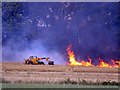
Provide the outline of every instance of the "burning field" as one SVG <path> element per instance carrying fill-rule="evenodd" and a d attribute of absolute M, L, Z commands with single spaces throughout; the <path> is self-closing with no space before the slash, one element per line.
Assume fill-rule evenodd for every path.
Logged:
<path fill-rule="evenodd" d="M 120 61 L 118 60 L 116 61 L 112 59 L 109 61 L 111 61 L 111 65 L 110 63 L 103 62 L 106 61 L 98 57 L 99 63 L 99 64 L 95 66 L 96 65 L 92 64 L 92 60 L 88 55 L 88 61 L 87 62 L 84 60 L 82 60 L 79 62 L 76 60 L 74 52 L 71 50 L 72 46 L 71 44 L 70 44 L 67 49 L 66 49 L 68 54 L 69 62 L 68 64 L 71 65 L 76 65 L 74 66 L 79 65 L 80 66 L 84 66 L 89 67 L 87 66 L 94 67 L 107 68 L 114 68 L 112 67 L 117 68 L 119 68 L 120 66 Z"/>
<path fill-rule="evenodd" d="M 101 58 L 97 58 L 100 60 L 99 64 L 95 66 L 96 65 L 92 64 L 92 60 L 88 55 L 88 60 L 90 61 L 86 62 L 85 60 L 77 61 L 75 58 L 74 52 L 71 50 L 72 46 L 70 44 L 67 49 L 68 59 L 69 57 L 69 62 L 64 65 L 56 65 L 58 64 L 52 65 L 30 65 L 32 64 L 27 65 L 23 63 L 7 62 L 5 62 L 1 63 L 2 69 L 1 73 L 2 73 L 1 81 L 4 83 L 43 83 L 50 83 L 55 84 L 53 83 L 62 84 L 84 84 L 103 85 L 117 85 L 120 83 L 119 80 L 119 73 L 118 68 L 120 67 L 119 65 L 119 61 L 117 62 L 113 60 L 110 61 L 112 62 L 111 64 L 104 62 Z"/>

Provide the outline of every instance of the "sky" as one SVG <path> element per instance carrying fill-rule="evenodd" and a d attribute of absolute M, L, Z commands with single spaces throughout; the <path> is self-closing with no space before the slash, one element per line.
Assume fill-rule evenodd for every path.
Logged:
<path fill-rule="evenodd" d="M 116 60 L 120 59 L 118 54 L 120 50 L 118 46 L 118 42 L 119 38 L 118 35 L 119 22 L 118 17 L 119 19 L 119 3 L 113 3 L 107 2 L 101 3 L 93 2 L 89 3 L 85 2 L 84 3 L 80 2 L 29 2 L 16 2 L 12 3 L 8 2 L 3 2 L 2 5 L 2 51 L 3 61 L 18 61 L 23 62 L 26 57 L 27 59 L 30 55 L 34 55 L 40 57 L 50 57 L 50 59 L 55 61 L 56 64 L 63 64 L 68 61 L 68 57 L 66 49 L 71 43 L 72 47 L 73 52 L 74 51 L 77 60 L 82 60 L 83 58 L 86 62 L 89 55 L 93 60 L 93 63 L 97 64 L 99 61 L 98 62 L 98 57 L 102 58 L 103 59 L 107 62 L 108 62 L 112 59 Z"/>

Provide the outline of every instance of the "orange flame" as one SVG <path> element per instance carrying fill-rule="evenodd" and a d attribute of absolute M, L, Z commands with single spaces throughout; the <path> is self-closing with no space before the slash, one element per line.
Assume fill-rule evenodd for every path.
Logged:
<path fill-rule="evenodd" d="M 103 61 L 102 59 L 98 58 L 100 61 L 99 65 L 97 66 L 101 67 L 105 67 L 108 68 L 106 67 L 110 68 L 113 67 L 111 65 Z"/>
<path fill-rule="evenodd" d="M 69 65 L 73 65 L 86 66 L 91 66 L 92 67 L 96 65 L 92 64 L 92 60 L 88 55 L 88 60 L 90 61 L 86 62 L 85 60 L 81 60 L 79 63 L 75 58 L 75 55 L 73 51 L 71 49 L 72 45 L 70 44 L 66 50 L 67 50 L 69 61 Z M 112 65 L 108 64 L 109 63 L 103 62 L 105 61 L 100 58 L 98 58 L 100 62 L 97 66 L 98 67 L 103 67 L 107 68 L 118 67 L 116 68 L 120 67 L 120 61 L 118 61 L 118 65 L 119 64 L 118 66 L 114 60 L 110 60 L 112 61 Z"/>

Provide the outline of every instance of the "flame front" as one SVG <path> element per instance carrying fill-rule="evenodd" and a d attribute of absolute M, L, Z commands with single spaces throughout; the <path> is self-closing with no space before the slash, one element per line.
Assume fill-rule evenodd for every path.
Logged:
<path fill-rule="evenodd" d="M 82 64 L 76 61 L 75 56 L 73 51 L 71 51 L 71 45 L 67 48 L 69 59 L 70 65 L 82 65 Z"/>
<path fill-rule="evenodd" d="M 91 66 L 92 67 L 96 65 L 92 64 L 92 60 L 88 55 L 88 60 L 90 61 L 86 62 L 85 60 L 82 60 L 79 62 L 76 60 L 74 52 L 71 50 L 72 46 L 71 43 L 66 50 L 67 50 L 69 61 L 69 65 L 73 65 L 86 66 Z M 109 63 L 103 62 L 105 61 L 100 58 L 97 59 L 101 62 L 97 65 L 97 67 L 101 67 L 102 68 L 103 67 L 110 68 L 114 67 L 119 68 L 120 66 L 120 61 L 117 61 L 118 64 L 115 64 L 117 63 L 113 60 L 111 60 L 112 62 L 112 64 L 107 64 Z"/>
<path fill-rule="evenodd" d="M 81 62 L 77 62 L 75 58 L 75 54 L 74 53 L 71 49 L 72 45 L 69 45 L 68 49 L 67 47 L 68 56 L 70 64 L 71 65 L 75 65 L 88 66 L 95 66 L 91 64 L 93 63 L 91 63 L 92 61 L 92 60 L 89 56 L 88 58 L 89 62 L 85 62 L 83 59 Z"/>
<path fill-rule="evenodd" d="M 110 68 L 113 67 L 109 64 L 105 62 L 101 59 L 99 58 L 100 63 L 99 64 L 98 66 L 101 67 L 106 67 Z"/>

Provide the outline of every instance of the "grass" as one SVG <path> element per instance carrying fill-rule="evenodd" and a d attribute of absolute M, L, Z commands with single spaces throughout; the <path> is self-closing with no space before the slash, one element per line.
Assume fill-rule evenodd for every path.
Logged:
<path fill-rule="evenodd" d="M 3 83 L 2 86 L 2 88 L 118 88 L 118 86 L 102 85 L 83 85 L 75 84 L 77 85 L 69 84 L 22 84 L 24 83 L 18 84 L 19 83 L 13 84 L 7 83 Z"/>
<path fill-rule="evenodd" d="M 6 81 L 3 77 L 2 81 L 3 85 L 4 83 L 8 84 L 6 83 L 11 84 L 16 84 L 14 83 L 23 84 L 53 84 L 66 85 L 96 85 L 109 86 L 107 85 L 114 86 L 120 86 L 120 83 L 113 81 L 99 82 L 100 81 L 93 83 L 95 82 L 87 82 L 87 81 L 83 79 L 83 80 L 78 82 L 70 80 L 70 78 L 67 79 L 63 81 L 59 82 L 52 82 L 52 83 L 48 81 L 49 82 L 39 82 L 41 81 L 37 82 L 26 82 L 22 83 L 24 82 L 20 80 L 16 82 L 11 82 L 7 80 Z"/>

